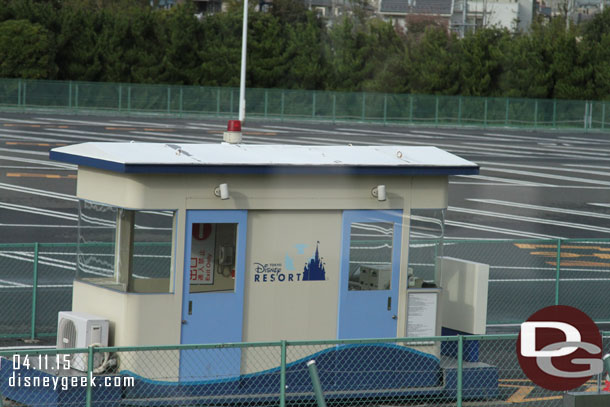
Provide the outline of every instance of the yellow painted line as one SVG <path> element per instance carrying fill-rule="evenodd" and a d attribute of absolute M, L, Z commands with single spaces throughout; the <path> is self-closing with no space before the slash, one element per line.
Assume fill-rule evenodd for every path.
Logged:
<path fill-rule="evenodd" d="M 7 127 L 34 127 L 38 128 L 42 126 L 39 124 L 32 124 L 14 123 L 5 123 L 4 126 Z"/>
<path fill-rule="evenodd" d="M 25 173 L 6 173 L 7 178 L 8 177 L 13 177 L 36 178 L 59 179 L 63 178 L 76 179 L 77 177 L 78 176 L 72 174 L 68 175 L 47 174 Z"/>
<path fill-rule="evenodd" d="M 562 258 L 572 258 L 587 257 L 587 255 L 565 252 L 563 250 L 560 254 L 561 259 Z M 531 255 L 548 257 L 555 258 L 556 258 L 557 254 L 556 252 L 530 252 Z"/>
<path fill-rule="evenodd" d="M 593 267 L 605 267 L 610 266 L 610 263 L 599 262 L 585 261 L 571 261 L 567 260 L 569 261 L 561 261 L 561 266 L 572 266 Z M 544 262 L 549 265 L 556 266 L 558 262 L 546 261 L 548 262 Z"/>
<path fill-rule="evenodd" d="M 518 403 L 525 402 L 527 397 L 531 392 L 534 388 L 534 386 L 520 386 L 517 391 L 510 396 L 506 401 L 509 403 Z"/>
<path fill-rule="evenodd" d="M 116 130 L 133 131 L 138 130 L 138 128 L 120 127 L 105 127 L 106 130 Z"/>
<path fill-rule="evenodd" d="M 175 131 L 173 129 L 161 128 L 145 128 L 142 130 L 147 131 L 160 131 L 167 132 L 171 132 Z"/>
<path fill-rule="evenodd" d="M 602 259 L 610 259 L 610 253 L 594 253 L 593 256 Z"/>
<path fill-rule="evenodd" d="M 587 250 L 610 251 L 610 246 L 604 247 L 599 246 L 571 245 L 561 245 L 562 249 Z M 514 245 L 522 249 L 556 249 L 556 245 L 552 244 L 551 245 L 547 244 L 533 244 L 517 243 Z"/>
<path fill-rule="evenodd" d="M 6 145 L 19 145 L 38 146 L 50 147 L 53 146 L 64 146 L 68 144 L 64 143 L 43 143 L 23 142 L 5 142 Z"/>

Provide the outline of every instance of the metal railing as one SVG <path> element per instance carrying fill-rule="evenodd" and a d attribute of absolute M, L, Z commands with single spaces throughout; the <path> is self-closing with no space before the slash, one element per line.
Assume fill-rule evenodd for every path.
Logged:
<path fill-rule="evenodd" d="M 490 265 L 487 325 L 520 324 L 538 309 L 551 305 L 570 305 L 580 309 L 598 323 L 610 321 L 610 239 L 486 240 L 427 240 L 410 240 L 409 265 L 417 276 L 427 280 L 434 280 L 437 267 L 437 256 L 448 256 Z M 0 338 L 37 338 L 55 336 L 58 311 L 72 310 L 72 283 L 75 275 L 77 245 L 66 243 L 32 243 L 28 244 L 0 244 L 0 306 L 3 311 L 0 315 Z M 142 257 L 158 249 L 143 251 Z"/>
<path fill-rule="evenodd" d="M 307 120 L 333 122 L 356 121 L 373 123 L 445 126 L 517 127 L 519 128 L 607 130 L 610 115 L 609 102 L 493 97 L 474 97 L 433 95 L 267 89 L 248 89 L 246 93 L 247 117 L 274 120 Z M 239 88 L 166 85 L 155 85 L 12 79 L 0 79 L 0 110 L 8 111 L 53 110 L 58 112 L 99 114 L 104 113 L 133 115 L 140 114 L 159 114 L 175 117 L 191 116 L 200 117 L 235 117 L 238 113 Z"/>
<path fill-rule="evenodd" d="M 310 406 L 315 404 L 314 386 L 308 372 L 307 362 L 315 360 L 319 372 L 317 385 L 329 407 L 381 405 L 455 406 L 501 406 L 516 403 L 546 407 L 561 407 L 563 393 L 547 390 L 533 385 L 521 370 L 516 353 L 516 335 L 484 335 L 480 336 L 300 341 L 128 347 L 91 347 L 75 349 L 0 350 L 0 400 L 11 400 L 31 406 L 128 406 L 241 405 Z M 581 385 L 576 391 L 601 392 L 605 378 L 600 374 Z M 606 332 L 603 336 L 604 354 L 610 349 L 610 334 Z"/>

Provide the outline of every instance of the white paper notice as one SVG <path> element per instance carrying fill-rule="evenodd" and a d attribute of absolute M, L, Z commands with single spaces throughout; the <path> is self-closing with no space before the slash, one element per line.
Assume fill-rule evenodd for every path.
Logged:
<path fill-rule="evenodd" d="M 438 292 L 409 292 L 408 299 L 407 324 L 407 337 L 432 337 L 436 335 L 436 324 L 438 296 Z"/>

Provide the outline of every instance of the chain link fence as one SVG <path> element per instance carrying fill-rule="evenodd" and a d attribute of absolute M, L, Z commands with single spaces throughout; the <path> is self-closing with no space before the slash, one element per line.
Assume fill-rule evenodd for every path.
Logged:
<path fill-rule="evenodd" d="M 518 324 L 522 322 L 539 309 L 552 305 L 568 305 L 578 308 L 589 315 L 596 322 L 608 322 L 610 303 L 610 239 L 592 240 L 579 239 L 561 240 L 456 240 L 418 239 L 410 241 L 409 265 L 413 270 L 415 276 L 428 280 L 436 280 L 437 266 L 437 256 L 452 257 L 490 265 L 487 320 L 489 325 Z"/>
<path fill-rule="evenodd" d="M 410 241 L 409 264 L 415 277 L 428 281 L 437 280 L 437 256 L 453 257 L 490 265 L 487 320 L 489 325 L 519 324 L 536 311 L 550 305 L 569 305 L 580 309 L 598 323 L 610 322 L 607 311 L 610 306 L 610 239 L 588 240 L 461 240 L 415 239 Z M 0 315 L 0 338 L 35 338 L 55 336 L 58 312 L 72 309 L 72 283 L 75 277 L 77 244 L 0 244 L 0 305 L 3 311 Z M 171 244 L 164 242 L 142 242 L 135 245 L 137 265 L 153 277 L 159 265 L 163 266 L 171 261 Z M 107 245 L 86 244 L 87 253 L 111 253 L 113 249 Z"/>
<path fill-rule="evenodd" d="M 319 388 L 327 407 L 352 406 L 495 406 L 517 405 L 541 407 L 562 407 L 563 393 L 546 390 L 535 385 L 524 374 L 517 359 L 515 335 L 484 335 L 422 338 L 315 341 L 159 346 L 155 347 L 94 347 L 75 349 L 0 350 L 0 405 L 59 406 L 281 406 L 316 406 L 315 390 Z M 593 377 L 574 391 L 598 393 L 603 391 L 605 377 L 603 373 Z M 604 353 L 610 348 L 610 333 L 603 335 Z M 313 359 L 317 375 L 312 375 L 310 363 Z"/>
<path fill-rule="evenodd" d="M 610 102 L 531 99 L 402 94 L 391 94 L 273 89 L 247 89 L 246 102 L 248 117 L 281 120 L 352 121 L 390 124 L 408 124 L 446 126 L 522 127 L 531 128 L 606 130 L 610 116 Z M 80 113 L 164 114 L 175 117 L 188 116 L 229 117 L 237 115 L 239 103 L 239 88 L 165 85 L 152 85 L 11 79 L 0 79 L 0 109 L 22 111 L 37 109 L 49 109 Z"/>

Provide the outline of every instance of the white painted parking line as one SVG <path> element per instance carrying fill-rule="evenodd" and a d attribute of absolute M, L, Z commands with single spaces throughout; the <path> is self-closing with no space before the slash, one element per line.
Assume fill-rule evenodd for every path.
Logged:
<path fill-rule="evenodd" d="M 589 205 L 602 207 L 606 207 L 610 208 L 610 203 L 586 203 Z"/>
<path fill-rule="evenodd" d="M 418 134 L 409 132 L 402 132 L 404 133 L 396 132 L 383 131 L 369 130 L 364 130 L 348 128 L 337 128 L 337 130 L 354 133 L 365 133 L 362 135 L 370 135 L 374 136 L 376 135 L 393 136 L 397 136 L 401 138 L 410 138 L 412 137 L 417 138 L 434 139 L 441 138 L 436 136 Z"/>
<path fill-rule="evenodd" d="M 133 126 L 133 125 L 145 127 L 164 128 L 173 128 L 177 126 L 173 124 L 166 124 L 155 122 L 146 122 L 134 121 L 116 120 L 112 120 L 109 125 L 128 126 Z"/>
<path fill-rule="evenodd" d="M 473 215 L 491 217 L 514 220 L 517 221 L 532 223 L 544 224 L 561 227 L 606 233 L 610 233 L 610 228 L 592 225 L 569 222 L 560 221 L 516 215 L 512 215 L 503 213 L 481 210 L 479 210 L 449 206 L 447 210 L 454 212 L 464 213 Z"/>
<path fill-rule="evenodd" d="M 9 161 L 13 161 L 22 163 L 37 164 L 44 166 L 57 167 L 53 169 L 69 170 L 74 171 L 78 168 L 76 165 L 62 163 L 49 160 L 48 161 L 42 160 L 30 159 L 22 157 L 10 156 L 0 155 L 0 160 Z M 42 169 L 41 167 L 37 167 L 38 169 Z"/>
<path fill-rule="evenodd" d="M 266 128 L 275 129 L 279 129 L 304 132 L 311 133 L 341 135 L 355 135 L 357 136 L 361 134 L 347 132 L 343 132 L 330 130 L 320 130 L 308 128 L 304 128 L 284 126 L 275 126 L 267 125 Z"/>
<path fill-rule="evenodd" d="M 445 221 L 445 225 L 450 226 L 466 229 L 470 229 L 474 230 L 494 233 L 499 234 L 509 235 L 527 238 L 542 239 L 546 239 L 551 238 L 556 239 L 560 237 L 550 235 L 533 233 L 519 230 L 503 228 L 471 223 L 448 220 Z M 460 239 L 459 237 L 455 237 L 447 235 L 444 237 L 447 239 Z"/>
<path fill-rule="evenodd" d="M 78 228 L 78 224 L 72 225 L 59 225 L 37 224 L 16 224 L 0 223 L 0 227 L 17 228 L 72 228 Z"/>
<path fill-rule="evenodd" d="M 326 142 L 330 145 L 336 144 L 343 145 L 349 145 L 353 144 L 364 145 L 376 145 L 380 143 L 374 143 L 368 142 L 350 140 L 346 140 L 329 138 L 322 138 L 312 137 L 304 136 L 306 137 L 298 136 L 294 137 L 296 138 L 306 140 L 318 141 L 322 142 Z"/>
<path fill-rule="evenodd" d="M 324 143 L 312 141 L 306 138 L 301 139 L 301 138 L 296 137 L 293 139 L 269 140 L 267 137 L 261 136 L 256 136 L 244 135 L 243 139 L 245 143 L 268 144 L 273 141 L 280 142 L 279 145 L 284 143 L 288 144 L 303 145 L 328 145 L 331 143 Z"/>
<path fill-rule="evenodd" d="M 222 135 L 195 135 L 191 136 L 187 135 L 172 133 L 155 132 L 149 131 L 144 132 L 136 131 L 131 131 L 130 134 L 145 135 L 160 136 L 154 139 L 159 141 L 164 140 L 170 140 L 173 142 L 193 143 L 197 142 L 201 143 L 203 141 L 222 142 Z"/>
<path fill-rule="evenodd" d="M 538 205 L 520 203 L 493 199 L 485 199 L 469 198 L 466 200 L 470 201 L 490 204 L 525 209 L 529 209 L 539 211 L 558 213 L 567 214 L 585 217 L 606 219 L 610 219 L 610 214 L 604 214 L 600 213 L 566 209 L 561 208 Z"/>
<path fill-rule="evenodd" d="M 39 119 L 54 122 L 69 123 L 81 125 L 98 126 L 113 126 L 113 123 L 111 121 L 103 122 L 92 121 L 80 120 L 67 119 L 55 118 L 37 118 Z M 116 125 L 114 126 L 125 127 L 129 127 L 126 125 Z"/>
<path fill-rule="evenodd" d="M 4 132 L 24 134 L 38 135 L 44 137 L 44 138 L 39 139 L 48 142 L 50 141 L 55 142 L 75 143 L 73 140 L 66 140 L 69 139 L 75 139 L 80 141 L 84 140 L 99 141 L 105 141 L 104 137 L 90 137 L 86 136 L 87 132 L 83 131 L 70 130 L 66 129 L 48 129 L 45 131 L 35 131 L 15 130 L 7 131 L 9 130 L 0 129 L 0 132 Z M 65 133 L 75 133 L 79 136 L 73 136 Z M 106 132 L 101 134 L 106 135 Z"/>
<path fill-rule="evenodd" d="M 29 119 L 28 120 L 24 120 L 9 118 L 0 118 L 0 121 L 7 122 L 16 123 L 35 124 L 47 125 L 51 123 L 47 121 L 33 120 Z"/>
<path fill-rule="evenodd" d="M 44 142 L 49 142 L 49 137 L 43 137 L 16 135 L 20 133 L 23 134 L 44 134 L 37 132 L 31 132 L 19 130 L 13 130 L 15 129 L 9 130 L 0 128 L 0 133 L 4 133 L 0 135 L 0 139 L 4 141 L 18 140 L 22 140 Z M 54 139 L 54 142 L 65 143 L 69 143 L 72 141 L 65 139 Z"/>
<path fill-rule="evenodd" d="M 51 191 L 47 191 L 23 186 L 16 185 L 4 183 L 0 183 L 0 189 L 8 190 L 41 196 L 63 200 L 74 201 L 78 201 L 78 198 L 75 196 Z"/>
<path fill-rule="evenodd" d="M 524 145 L 521 146 L 513 144 L 509 145 L 496 144 L 476 142 L 467 142 L 462 144 L 465 145 L 487 146 L 502 149 L 512 149 L 522 151 L 526 151 L 530 153 L 534 153 L 538 152 L 551 155 L 555 155 L 572 157 L 578 155 L 591 158 L 594 157 L 607 157 L 610 155 L 605 152 L 600 152 L 599 149 L 586 149 L 589 151 L 582 151 L 582 148 L 577 149 L 572 147 L 560 146 L 554 146 L 555 148 L 536 147 L 532 146 Z M 565 154 L 571 152 L 571 154 Z"/>
<path fill-rule="evenodd" d="M 489 181 L 496 181 L 523 186 L 537 187 L 546 186 L 556 186 L 554 185 L 546 184 L 530 182 L 516 179 L 503 178 L 479 175 L 457 175 L 454 177 L 461 177 L 469 179 L 481 179 Z"/>
<path fill-rule="evenodd" d="M 582 169 L 582 166 L 578 166 L 575 168 L 563 168 L 556 166 L 543 166 L 537 165 L 519 164 L 503 163 L 495 162 L 479 161 L 478 164 L 483 165 L 490 165 L 506 167 L 528 168 L 545 170 L 566 172 L 573 173 L 581 173 L 595 175 L 601 175 L 606 177 L 610 177 L 610 173 L 607 171 L 597 171 Z M 605 167 L 609 169 L 610 167 Z"/>
<path fill-rule="evenodd" d="M 13 154 L 17 153 L 18 154 L 25 154 L 32 155 L 47 156 L 48 158 L 48 152 L 40 151 L 27 150 L 8 148 L 0 148 L 0 151 L 4 151 L 9 152 Z"/>
<path fill-rule="evenodd" d="M 5 202 L 0 202 L 0 208 L 15 211 L 27 213 L 44 216 L 63 219 L 68 220 L 77 221 L 79 217 L 75 214 L 72 214 L 64 212 L 49 210 L 41 208 L 14 204 L 10 204 Z"/>
<path fill-rule="evenodd" d="M 222 125 L 206 123 L 205 124 L 197 123 L 191 123 L 190 121 L 189 125 L 196 126 L 204 126 L 214 128 L 221 128 L 226 129 L 227 127 L 227 125 Z"/>
<path fill-rule="evenodd" d="M 561 180 L 570 181 L 588 184 L 602 185 L 606 186 L 610 186 L 610 182 L 599 180 L 595 180 L 583 178 L 575 177 L 564 176 L 553 174 L 537 172 L 517 170 L 518 169 L 508 169 L 493 167 L 484 167 L 480 169 L 483 171 L 508 173 L 514 175 L 514 174 L 525 175 L 537 178 L 544 178 Z"/>

